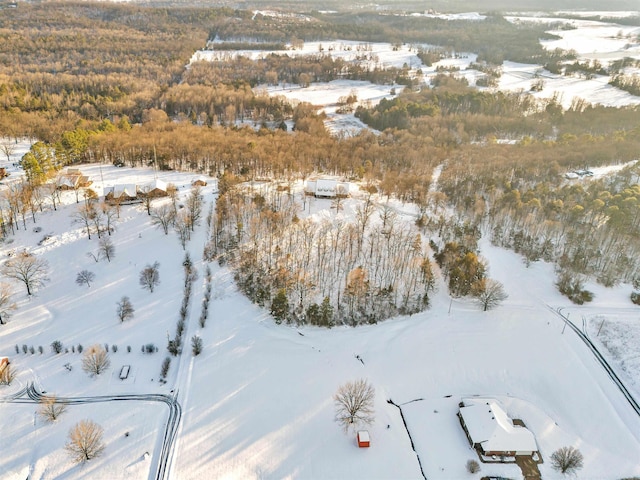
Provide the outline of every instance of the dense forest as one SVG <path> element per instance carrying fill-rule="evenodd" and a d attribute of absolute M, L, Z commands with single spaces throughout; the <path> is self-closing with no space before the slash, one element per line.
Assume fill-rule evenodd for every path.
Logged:
<path fill-rule="evenodd" d="M 220 178 L 220 198 L 207 255 L 233 266 L 239 287 L 254 301 L 269 306 L 279 320 L 322 324 L 375 322 L 394 314 L 415 312 L 428 307 L 433 280 L 429 256 L 434 255 L 454 295 L 471 294 L 473 281 L 484 280 L 486 268 L 478 257 L 477 240 L 484 233 L 495 243 L 519 252 L 528 263 L 542 258 L 558 265 L 558 280 L 579 291 L 584 278 L 594 278 L 606 285 L 637 280 L 639 272 L 640 199 L 638 153 L 640 149 L 640 109 L 594 106 L 578 100 L 566 111 L 556 99 L 536 100 L 525 94 L 479 91 L 451 72 L 442 72 L 427 86 L 412 79 L 404 69 L 369 70 L 321 55 L 307 58 L 273 54 L 255 61 L 234 56 L 218 61 L 189 63 L 192 55 L 216 37 L 236 42 L 258 41 L 280 45 L 319 39 L 346 39 L 440 45 L 444 54 L 462 49 L 480 52 L 478 68 L 496 68 L 506 59 L 564 66 L 571 72 L 597 73 L 598 65 L 577 63 L 570 52 L 544 52 L 539 45 L 545 25 L 517 26 L 495 14 L 483 21 L 467 22 L 361 12 L 330 15 L 316 12 L 303 21 L 296 17 L 268 17 L 230 8 L 162 7 L 108 4 L 50 2 L 5 9 L 0 19 L 0 137 L 27 136 L 39 140 L 22 161 L 29 182 L 6 190 L 1 205 L 3 235 L 8 235 L 56 199 L 50 181 L 65 164 L 101 162 L 203 172 Z M 360 106 L 355 114 L 377 132 L 365 131 L 353 136 L 331 136 L 324 127 L 323 116 L 311 104 L 296 104 L 255 91 L 252 86 L 264 83 L 325 81 L 336 78 L 366 79 L 377 83 L 408 85 L 402 93 L 373 107 Z M 287 193 L 290 184 L 316 173 L 337 174 L 366 185 L 365 200 L 353 225 L 312 224 L 296 215 L 299 201 Z M 392 213 L 380 206 L 390 197 L 417 204 L 420 213 L 415 226 L 395 225 Z M 567 171 L 628 163 L 627 167 L 603 179 L 566 180 Z M 241 188 L 242 182 L 269 178 L 285 185 L 271 198 Z M 621 76 L 613 79 L 632 93 L 636 85 Z M 430 249 L 416 240 L 421 235 L 431 240 Z M 431 185 L 435 170 L 441 171 L 437 185 Z"/>

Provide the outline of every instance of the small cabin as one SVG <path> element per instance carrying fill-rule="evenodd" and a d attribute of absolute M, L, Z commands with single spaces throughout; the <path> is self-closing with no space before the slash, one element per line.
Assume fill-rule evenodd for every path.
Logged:
<path fill-rule="evenodd" d="M 370 447 L 370 439 L 369 432 L 364 430 L 362 430 L 357 432 L 357 437 L 358 447 L 361 448 L 366 448 Z"/>
<path fill-rule="evenodd" d="M 207 178 L 203 176 L 199 176 L 199 177 L 194 178 L 191 183 L 192 186 L 201 186 L 199 187 L 207 186 L 208 182 L 208 180 Z"/>

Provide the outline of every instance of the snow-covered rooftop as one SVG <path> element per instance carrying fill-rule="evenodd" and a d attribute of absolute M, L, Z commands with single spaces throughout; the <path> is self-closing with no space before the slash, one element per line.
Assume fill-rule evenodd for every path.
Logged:
<path fill-rule="evenodd" d="M 155 190 L 159 190 L 166 191 L 167 187 L 167 183 L 163 181 L 158 179 L 154 179 L 154 180 L 145 184 L 144 184 L 143 188 L 146 190 L 150 191 Z"/>
<path fill-rule="evenodd" d="M 538 450 L 534 435 L 524 427 L 515 425 L 497 401 L 492 399 L 463 399 L 464 406 L 460 408 L 460 412 L 473 443 L 482 444 L 484 452 L 534 452 Z"/>
<path fill-rule="evenodd" d="M 135 197 L 137 196 L 137 188 L 135 184 L 118 184 L 112 187 L 107 187 L 105 190 L 105 194 L 112 193 L 114 198 L 118 198 L 122 196 Z"/>

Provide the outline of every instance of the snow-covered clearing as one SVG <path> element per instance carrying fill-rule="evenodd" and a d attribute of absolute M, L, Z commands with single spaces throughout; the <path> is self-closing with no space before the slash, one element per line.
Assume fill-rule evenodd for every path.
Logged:
<path fill-rule="evenodd" d="M 561 49 L 567 51 L 572 50 L 576 52 L 581 59 L 595 59 L 606 65 L 609 61 L 621 59 L 625 57 L 640 58 L 640 45 L 637 40 L 640 30 L 640 26 L 623 25 L 609 22 L 589 20 L 569 19 L 558 17 L 524 16 L 508 16 L 508 20 L 515 23 L 526 22 L 532 22 L 545 23 L 565 26 L 565 28 L 556 28 L 548 31 L 561 38 L 557 40 L 542 40 L 542 45 L 549 50 Z M 640 17 L 640 12 L 635 13 Z"/>
<path fill-rule="evenodd" d="M 431 45 L 403 44 L 399 46 L 381 42 L 362 42 L 339 40 L 324 42 L 306 42 L 302 48 L 279 51 L 249 50 L 237 51 L 215 50 L 217 41 L 210 44 L 211 50 L 196 51 L 190 61 L 206 60 L 211 61 L 236 56 L 258 59 L 274 53 L 291 56 L 324 54 L 350 62 L 357 62 L 370 67 L 408 67 L 413 75 L 420 74 L 427 85 L 438 67 L 457 68 L 456 75 L 464 78 L 473 86 L 484 74 L 467 67 L 476 60 L 477 54 L 461 51 L 453 58 L 446 58 L 427 68 L 416 55 L 418 48 L 438 48 Z M 563 18 L 546 13 L 511 14 L 505 18 L 514 23 L 537 22 L 552 25 L 550 32 L 561 37 L 557 40 L 544 40 L 541 45 L 550 50 L 559 49 L 576 52 L 580 61 L 595 60 L 606 66 L 609 62 L 627 57 L 640 59 L 640 44 L 637 39 L 640 34 L 640 26 L 622 25 L 615 23 L 615 18 L 638 16 L 640 12 L 607 12 L 602 18 L 611 18 L 611 21 L 601 21 Z M 574 99 L 581 99 L 593 104 L 611 106 L 640 105 L 640 98 L 608 84 L 610 77 L 599 75 L 589 79 L 579 76 L 567 76 L 552 74 L 539 65 L 504 62 L 498 90 L 528 92 L 540 99 L 557 98 L 565 109 L 570 107 Z M 378 86 L 367 82 L 342 80 L 326 83 L 316 83 L 307 88 L 289 85 L 259 86 L 273 95 L 279 95 L 297 102 L 304 101 L 320 106 L 328 115 L 327 128 L 334 133 L 358 131 L 366 127 L 351 114 L 335 114 L 336 98 L 345 97 L 355 90 L 360 104 L 376 105 L 382 98 L 393 98 L 389 91 L 394 87 L 399 91 L 403 86 Z M 454 15 L 426 13 L 413 15 L 458 20 L 477 21 L 485 18 L 477 13 L 471 12 Z M 595 15 L 599 12 L 558 12 L 557 14 Z M 530 92 L 533 83 L 542 80 L 541 91 Z M 630 69 L 626 74 L 640 74 L 637 69 Z M 559 25 L 569 25 L 568 29 L 559 28 Z"/>
<path fill-rule="evenodd" d="M 515 465 L 481 464 L 481 474 L 466 474 L 465 461 L 475 458 L 455 414 L 461 397 L 480 395 L 498 398 L 512 417 L 522 419 L 534 433 L 545 463 L 539 466 L 545 479 L 563 478 L 549 466 L 549 455 L 560 446 L 576 445 L 586 457 L 580 478 L 605 480 L 640 475 L 640 420 L 591 354 L 549 307 L 564 307 L 573 321 L 580 316 L 553 287 L 553 267 L 539 262 L 527 268 L 517 255 L 482 242 L 481 248 L 490 265 L 490 276 L 502 282 L 511 296 L 500 308 L 483 314 L 471 301 L 450 299 L 441 280 L 429 311 L 364 327 L 324 329 L 276 325 L 266 311 L 254 305 L 237 292 L 230 270 L 211 263 L 214 284 L 207 327 L 198 327 L 204 279 L 202 252 L 207 230 L 204 220 L 186 247 L 200 275 L 194 286 L 182 355 L 172 360 L 166 385 L 158 382 L 168 334 L 173 337 L 182 295 L 184 253 L 174 232 L 167 235 L 155 228 L 141 205 L 124 206 L 112 239 L 117 250 L 114 261 L 95 263 L 86 253 L 97 250 L 98 238 L 87 239 L 84 230 L 69 218 L 76 207 L 74 192 L 65 193 L 65 208 L 40 214 L 36 225 L 30 222 L 0 247 L 0 256 L 25 247 L 50 262 L 50 282 L 29 300 L 20 284 L 15 284 L 18 308 L 7 325 L 0 326 L 0 356 L 8 356 L 20 374 L 14 386 L 0 388 L 1 395 L 13 394 L 33 380 L 46 393 L 62 397 L 153 393 L 176 394 L 183 413 L 167 479 L 230 478 L 421 479 L 419 466 L 397 408 L 387 403 L 388 398 L 401 405 L 426 476 L 430 479 L 463 479 L 491 475 L 522 478 Z M 33 424 L 36 404 L 0 403 L 0 449 L 11 454 L 0 457 L 0 478 L 13 478 L 66 479 L 154 478 L 168 409 L 161 403 L 109 402 L 87 406 L 71 406 L 55 425 Z M 594 334 L 601 318 L 607 318 L 598 338 L 607 343 L 609 354 L 620 360 L 619 371 L 638 398 L 640 377 L 628 332 L 640 333 L 620 312 L 635 312 L 628 299 L 629 286 L 608 290 L 589 285 L 597 296 L 592 306 L 581 308 Z M 359 450 L 353 434 L 345 435 L 334 421 L 333 395 L 340 384 L 366 377 L 376 388 L 376 423 L 370 427 L 371 448 Z M 72 465 L 63 448 L 69 426 L 87 417 L 104 426 L 107 446 L 104 456 L 80 467 Z M 102 185 L 149 181 L 155 177 L 177 184 L 182 199 L 189 193 L 191 174 L 91 165 L 80 167 L 100 193 Z M 68 348 L 95 343 L 117 345 L 108 373 L 92 379 L 81 370 L 79 353 L 52 354 L 48 344 L 57 338 Z M 161 283 L 153 294 L 139 288 L 137 275 L 146 264 L 159 260 Z M 115 314 L 115 303 L 127 294 L 135 307 L 135 317 L 121 324 Z M 330 200 L 310 199 L 307 214 L 334 217 Z M 74 284 L 75 274 L 85 268 L 97 274 L 91 288 Z M 193 358 L 188 341 L 195 333 L 204 339 L 204 353 Z M 340 217 L 353 218 L 358 198 L 356 186 Z M 14 345 L 43 346 L 45 354 L 15 353 Z M 413 206 L 393 203 L 406 221 L 413 221 Z M 131 365 L 131 376 L 123 382 L 117 377 L 122 365 Z M 203 189 L 207 207 L 216 199 L 212 186 Z M 153 342 L 160 352 L 143 355 L 141 346 Z M 46 246 L 37 246 L 45 233 L 51 237 Z"/>

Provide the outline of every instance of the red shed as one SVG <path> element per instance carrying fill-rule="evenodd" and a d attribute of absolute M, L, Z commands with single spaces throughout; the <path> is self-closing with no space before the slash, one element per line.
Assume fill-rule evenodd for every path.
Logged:
<path fill-rule="evenodd" d="M 358 446 L 361 448 L 366 448 L 370 446 L 370 439 L 368 431 L 359 431 L 357 432 L 357 436 Z"/>

